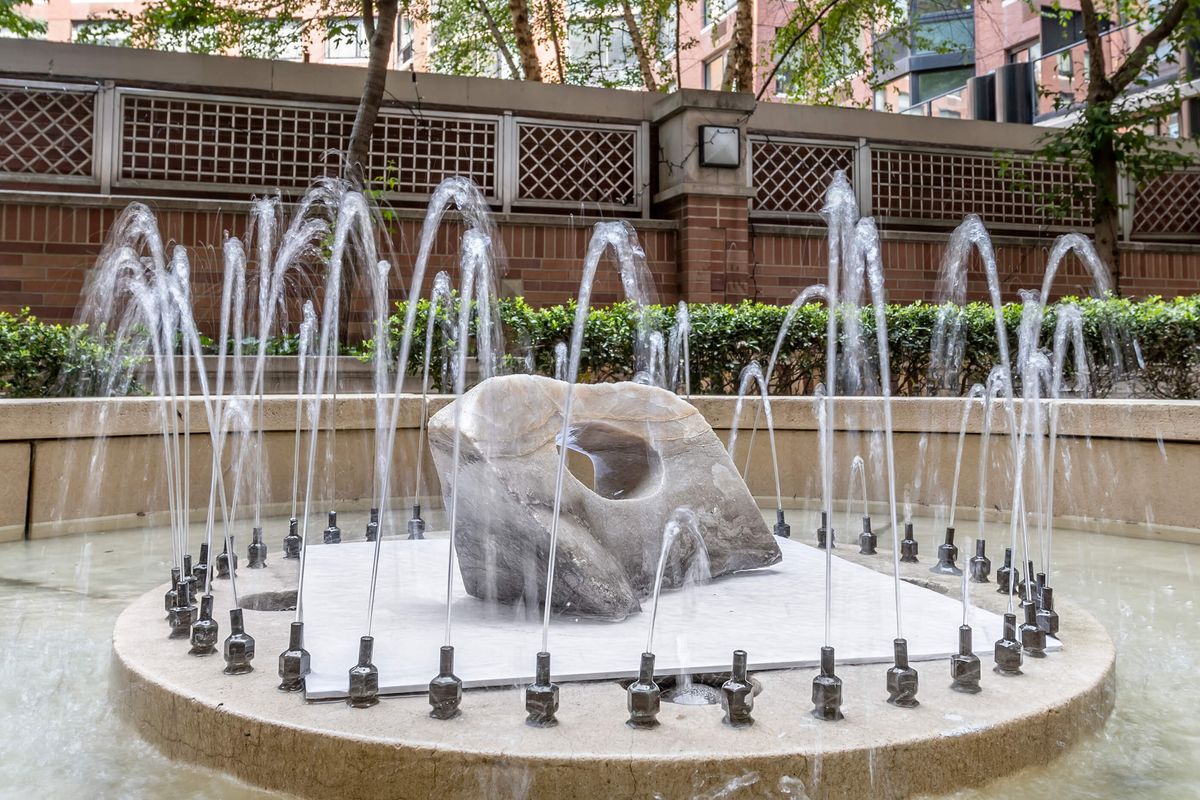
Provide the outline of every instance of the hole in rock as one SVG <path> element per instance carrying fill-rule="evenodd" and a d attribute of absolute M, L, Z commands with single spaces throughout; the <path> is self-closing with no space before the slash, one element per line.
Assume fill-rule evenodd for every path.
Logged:
<path fill-rule="evenodd" d="M 601 496 L 610 499 L 634 499 L 651 495 L 659 489 L 662 479 L 662 466 L 660 457 L 649 440 L 606 423 L 583 423 L 572 428 L 567 445 L 568 449 L 567 468 L 575 478 Z"/>
<path fill-rule="evenodd" d="M 264 592 L 251 594 L 241 598 L 241 605 L 243 609 L 257 611 L 295 611 L 298 593 L 294 590 L 276 592 Z"/>

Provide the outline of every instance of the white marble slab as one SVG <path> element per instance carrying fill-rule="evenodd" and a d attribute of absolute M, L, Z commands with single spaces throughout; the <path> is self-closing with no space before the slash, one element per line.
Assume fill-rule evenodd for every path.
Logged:
<path fill-rule="evenodd" d="M 751 670 L 815 666 L 824 637 L 824 552 L 790 540 L 780 540 L 784 559 L 772 568 L 722 578 L 705 585 L 665 592 L 661 599 L 654 643 L 658 672 L 728 670 L 733 649 L 747 649 Z M 438 669 L 438 655 L 445 636 L 447 539 L 389 540 L 383 542 L 373 632 L 382 693 L 423 692 Z M 366 632 L 366 610 L 374 544 L 359 542 L 308 548 L 304 602 L 305 644 L 312 656 L 312 671 L 307 680 L 309 699 L 345 697 L 348 669 L 356 663 L 359 638 Z M 455 569 L 451 643 L 456 647 L 456 673 L 467 687 L 520 685 L 530 681 L 541 640 L 541 613 L 528 617 L 524 609 L 487 604 L 467 595 Z M 836 557 L 832 561 L 833 587 L 832 639 L 839 663 L 891 663 L 895 623 L 892 578 Z M 557 618 L 552 621 L 549 645 L 555 682 L 632 676 L 646 645 L 650 603 L 646 601 L 642 612 L 617 623 Z M 907 583 L 901 585 L 904 631 L 912 661 L 944 659 L 957 650 L 957 632 L 962 612 L 959 600 Z M 970 618 L 977 652 L 990 664 L 993 642 L 1000 637 L 1002 619 L 994 613 L 972 608 Z"/>

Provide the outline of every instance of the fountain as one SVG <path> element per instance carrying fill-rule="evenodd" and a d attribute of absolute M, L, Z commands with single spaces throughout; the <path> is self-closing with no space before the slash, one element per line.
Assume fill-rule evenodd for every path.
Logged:
<path fill-rule="evenodd" d="M 219 768 L 269 788 L 313 796 L 355 798 L 402 783 L 416 794 L 471 798 L 520 785 L 524 797 L 697 796 L 705 786 L 802 787 L 808 797 L 909 796 L 982 783 L 987 777 L 1048 760 L 1057 742 L 1071 742 L 1103 724 L 1112 705 L 1113 647 L 1099 622 L 1050 587 L 1057 438 L 1070 347 L 1076 388 L 1087 385 L 1077 312 L 1061 313 L 1048 351 L 1037 340 L 1051 276 L 1069 249 L 1089 263 L 1086 240 L 1067 238 L 1054 251 L 1040 295 L 1027 298 L 1014 374 L 998 315 L 1001 364 L 985 385 L 972 387 L 961 413 L 945 537 L 935 565 L 919 565 L 914 518 L 898 506 L 898 444 L 887 334 L 885 266 L 874 221 L 860 218 L 845 175 L 833 181 L 824 212 L 831 233 L 825 286 L 811 286 L 796 295 L 765 367 L 745 365 L 733 400 L 727 447 L 692 401 L 692 314 L 683 302 L 675 308 L 669 330 L 651 329 L 653 293 L 635 229 L 621 220 L 595 225 L 583 268 L 570 341 L 554 344 L 554 377 L 510 374 L 496 294 L 503 267 L 485 201 L 468 181 L 449 179 L 433 195 L 410 276 L 409 299 L 400 329 L 389 333 L 386 287 L 396 261 L 381 244 L 374 211 L 362 193 L 332 182 L 316 186 L 286 221 L 280 203 L 259 202 L 246 242 L 231 237 L 225 247 L 216 381 L 208 381 L 191 300 L 186 252 L 167 257 L 147 209 L 133 208 L 118 224 L 92 289 L 128 298 L 103 317 L 93 294 L 94 323 L 133 337 L 151 358 L 163 449 L 172 580 L 131 603 L 117 621 L 113 641 L 121 713 L 166 753 Z M 367 288 L 374 392 L 369 397 L 370 496 L 358 507 L 337 493 L 339 296 L 355 279 Z M 263 342 L 287 330 L 283 276 L 315 258 L 323 269 L 320 316 L 308 301 L 297 334 L 297 396 L 289 400 L 290 509 L 286 524 L 271 517 Z M 1011 495 L 1005 511 L 1010 545 L 996 575 L 1001 590 L 969 596 L 970 582 L 988 582 L 984 537 L 965 542 L 961 568 L 954 527 L 970 412 L 982 407 L 979 474 L 992 470 L 988 444 L 995 405 L 1005 414 Z M 579 383 L 592 281 L 609 256 L 634 310 L 632 381 L 608 384 Z M 823 300 L 827 328 L 825 367 L 817 394 L 790 403 L 769 395 L 789 325 L 802 308 Z M 764 515 L 747 482 L 758 416 L 739 471 L 737 442 L 745 402 L 765 417 L 772 495 Z M 202 542 L 190 541 L 191 408 L 206 424 L 212 466 Z M 446 210 L 461 212 L 457 294 L 440 272 L 423 296 L 431 249 Z M 817 458 L 803 460 L 778 444 L 778 403 L 815 415 Z M 934 359 L 940 386 L 960 381 L 961 335 L 949 306 L 940 316 Z M 962 304 L 963 252 L 970 244 L 991 258 L 981 221 L 969 219 L 955 237 L 944 277 Z M 820 483 L 815 509 L 794 510 L 817 538 L 790 536 L 785 499 L 797 497 L 795 474 L 802 469 Z M 844 422 L 854 408 L 873 414 L 883 453 L 843 448 Z M 835 543 L 835 514 L 862 512 L 858 549 Z M 223 673 L 210 658 L 187 658 L 171 638 L 189 638 L 193 656 L 216 653 L 218 620 L 229 614 Z M 442 342 L 449 398 L 430 397 L 435 338 Z M 868 469 L 887 509 L 878 533 L 871 528 Z M 233 538 L 241 514 L 250 517 L 249 550 L 240 570 Z M 887 789 L 862 787 L 878 756 L 888 761 Z M 239 346 L 247 326 L 258 325 L 256 351 L 249 366 Z M 279 654 L 277 671 L 254 669 L 256 648 Z M 420 298 L 424 304 L 424 346 L 411 359 Z M 263 530 L 287 530 L 279 558 Z M 722 708 L 688 707 L 688 698 L 707 693 Z M 950 663 L 950 684 L 926 671 Z M 1058 640 L 1061 611 L 1069 628 L 1069 647 Z M 436 490 L 424 475 L 427 457 L 437 470 Z M 933 761 L 960 764 L 962 769 L 930 772 Z M 978 484 L 981 532 L 987 479 Z M 408 374 L 420 375 L 419 391 L 405 392 Z M 193 570 L 189 553 L 199 543 L 202 564 Z M 480 381 L 469 387 L 468 366 L 474 360 Z M 214 533 L 225 539 L 211 567 Z M 179 345 L 182 381 L 170 362 Z M 412 510 L 400 523 L 393 504 Z"/>

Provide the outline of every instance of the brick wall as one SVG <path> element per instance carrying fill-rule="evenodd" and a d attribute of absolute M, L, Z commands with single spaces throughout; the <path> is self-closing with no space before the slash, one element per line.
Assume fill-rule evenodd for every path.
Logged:
<path fill-rule="evenodd" d="M 752 295 L 749 282 L 751 260 L 748 215 L 748 201 L 744 198 L 692 194 L 677 197 L 664 205 L 660 212 L 678 222 L 678 270 L 676 284 L 678 296 L 693 302 L 734 302 Z"/>
<path fill-rule="evenodd" d="M 802 287 L 827 281 L 827 246 L 822 229 L 790 230 L 778 225 L 760 225 L 751 227 L 752 269 L 750 278 L 751 296 L 766 302 L 789 302 Z M 943 233 L 917 234 L 909 232 L 885 233 L 881 249 L 888 300 L 900 302 L 935 299 L 937 279 L 948 236 Z M 1123 254 L 1121 291 L 1134 297 L 1152 294 L 1175 295 L 1200 291 L 1200 253 L 1152 253 L 1135 250 Z M 1021 240 L 995 235 L 993 242 L 1002 291 L 1007 300 L 1017 300 L 1019 290 L 1040 288 L 1052 240 Z M 1089 271 L 1071 255 L 1061 264 L 1052 288 L 1053 296 L 1090 294 L 1092 283 Z M 968 299 L 977 300 L 989 297 L 982 262 L 973 251 L 968 266 Z"/>
<path fill-rule="evenodd" d="M 826 242 L 823 228 L 749 223 L 745 199 L 690 195 L 675 199 L 657 211 L 671 220 L 635 221 L 660 302 L 736 302 L 746 298 L 788 303 L 802 287 L 826 281 Z M 69 321 L 74 317 L 86 275 L 122 209 L 116 205 L 87 206 L 87 199 L 73 198 L 68 202 L 0 201 L 0 310 L 13 311 L 25 306 L 47 321 Z M 592 224 L 567 217 L 501 215 L 497 225 L 508 266 L 503 286 L 507 294 L 521 294 L 535 307 L 563 302 L 576 295 Z M 243 204 L 226 210 L 214 203 L 191 209 L 167 208 L 156 211 L 164 241 L 189 246 L 197 317 L 206 330 L 212 328 L 220 295 L 220 245 L 226 232 L 240 236 L 247 222 Z M 1129 296 L 1189 294 L 1200 291 L 1200 250 L 1191 245 L 1132 245 L 1123 254 L 1120 287 Z M 933 299 L 946 233 L 884 232 L 882 252 L 889 300 L 901 302 Z M 1050 240 L 996 237 L 994 243 L 1005 299 L 1016 300 L 1018 289 L 1040 287 Z M 416 250 L 422 220 L 409 214 L 394 223 L 392 242 L 401 277 L 393 280 L 392 299 L 403 298 Z M 451 219 L 442 228 L 430 262 L 424 294 L 437 270 L 448 269 L 456 283 L 460 226 Z M 1087 294 L 1091 279 L 1080 263 L 1069 257 L 1058 273 L 1053 294 Z M 605 304 L 620 299 L 622 290 L 615 268 L 600 266 L 592 303 Z M 977 255 L 969 267 L 968 293 L 972 300 L 986 297 L 986 287 Z M 352 305 L 361 319 L 365 314 L 365 298 L 359 293 Z"/>
<path fill-rule="evenodd" d="M 0 310 L 13 311 L 28 306 L 34 314 L 49 321 L 69 321 L 74 317 L 87 274 L 121 211 L 121 207 L 93 207 L 25 202 L 0 202 Z M 560 303 L 576 295 L 592 225 L 567 218 L 515 217 L 501 220 L 497 225 L 508 269 L 501 279 L 510 294 L 521 294 L 534 306 Z M 194 210 L 162 209 L 155 211 L 164 243 L 181 243 L 189 248 L 197 318 L 203 326 L 211 326 L 216 318 L 221 287 L 220 247 L 226 232 L 234 236 L 244 234 L 247 218 L 245 211 L 211 207 Z M 639 237 L 659 295 L 668 302 L 678 298 L 676 283 L 676 232 L 670 223 L 639 223 Z M 392 299 L 401 299 L 406 291 L 422 224 L 419 218 L 402 218 L 394 223 L 391 240 L 401 276 L 392 280 Z M 448 270 L 457 285 L 460 224 L 450 219 L 442 226 L 429 263 L 424 290 L 427 294 L 437 271 Z M 623 295 L 617 271 L 602 265 L 594 287 L 593 303 L 612 303 Z M 365 298 L 359 295 L 351 305 L 361 314 L 365 308 Z"/>

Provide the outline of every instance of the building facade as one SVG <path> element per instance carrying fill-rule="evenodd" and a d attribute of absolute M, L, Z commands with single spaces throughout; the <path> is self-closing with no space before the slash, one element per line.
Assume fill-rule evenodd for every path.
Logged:
<path fill-rule="evenodd" d="M 994 92 L 993 84 L 969 79 L 1011 69 L 1010 65 L 1028 63 L 1019 80 L 1029 83 L 1027 110 L 1003 119 L 1049 125 L 1061 124 L 1086 96 L 1086 50 L 1079 15 L 1064 22 L 1058 14 L 1078 8 L 1078 0 L 1032 6 L 1023 0 L 909 0 L 908 17 L 914 21 L 912 36 L 863 41 L 891 65 L 884 87 L 876 89 L 859 80 L 845 104 L 901 113 L 952 118 L 982 118 L 971 93 Z M 720 89 L 727 62 L 736 14 L 736 0 L 697 0 L 683 6 L 677 32 L 684 45 L 677 62 L 683 88 Z M 590 79 L 608 86 L 638 80 L 632 42 L 618 16 L 597 29 L 594 19 L 579 20 L 569 2 L 563 4 L 563 45 L 570 61 L 591 63 Z M 258 53 L 249 43 L 242 54 L 287 60 L 357 66 L 366 64 L 367 45 L 360 18 L 349 18 L 334 32 L 287 37 L 269 53 Z M 47 40 L 73 43 L 97 33 L 94 17 L 113 9 L 137 11 L 145 2 L 54 0 L 36 0 L 25 12 L 47 23 Z M 1185 53 L 1177 65 L 1164 62 L 1153 86 L 1173 82 L 1182 87 L 1184 106 L 1164 119 L 1155 133 L 1175 137 L 1200 136 L 1200 68 L 1193 53 Z M 401 16 L 390 68 L 422 72 L 435 70 L 434 55 L 439 47 L 437 25 Z M 796 9 L 788 0 L 755 0 L 752 50 L 756 57 L 758 87 L 769 78 L 777 47 L 776 36 Z M 1112 24 L 1104 34 L 1109 62 L 1118 65 L 1141 35 L 1136 25 Z M 513 77 L 499 53 L 486 51 L 471 70 L 482 77 Z M 538 31 L 544 73 L 556 79 L 554 50 L 545 31 Z M 772 81 L 763 99 L 786 100 L 782 79 Z M 664 83 L 675 83 L 674 74 L 663 76 Z M 109 37 L 107 43 L 120 44 L 120 37 Z M 175 49 L 189 49 L 182 40 Z"/>

